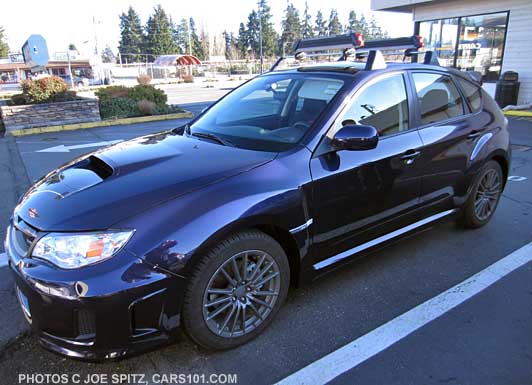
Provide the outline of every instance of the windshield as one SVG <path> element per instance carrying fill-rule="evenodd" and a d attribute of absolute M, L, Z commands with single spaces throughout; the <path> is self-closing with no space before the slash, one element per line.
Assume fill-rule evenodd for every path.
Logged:
<path fill-rule="evenodd" d="M 338 79 L 290 73 L 292 74 L 280 74 L 258 77 L 245 84 L 228 95 L 210 109 L 189 127 L 188 133 L 192 135 L 212 134 L 224 141 L 238 147 L 256 150 L 278 152 L 287 150 L 297 144 L 342 87 L 344 82 Z"/>

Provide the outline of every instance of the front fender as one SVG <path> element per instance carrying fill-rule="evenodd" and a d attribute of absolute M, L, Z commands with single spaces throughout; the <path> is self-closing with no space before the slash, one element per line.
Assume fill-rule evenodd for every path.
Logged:
<path fill-rule="evenodd" d="M 275 161 L 240 175 L 203 188 L 161 205 L 142 214 L 129 219 L 120 225 L 137 230 L 127 246 L 127 250 L 150 263 L 178 275 L 188 275 L 190 264 L 197 257 L 233 232 L 249 228 L 265 226 L 273 226 L 287 232 L 300 226 L 309 220 L 305 185 L 310 179 L 308 165 L 298 172 L 293 171 L 294 161 L 289 168 L 281 161 Z M 299 231 L 292 236 L 299 249 L 308 249 L 309 239 L 309 231 Z"/>

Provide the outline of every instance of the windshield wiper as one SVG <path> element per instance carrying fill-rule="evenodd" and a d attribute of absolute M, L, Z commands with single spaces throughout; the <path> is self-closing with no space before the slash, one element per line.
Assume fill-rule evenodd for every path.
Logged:
<path fill-rule="evenodd" d="M 191 135 L 200 138 L 208 139 L 214 141 L 215 141 L 222 145 L 234 147 L 234 146 L 231 142 L 216 135 L 212 133 L 199 132 L 195 132 L 190 134 Z"/>

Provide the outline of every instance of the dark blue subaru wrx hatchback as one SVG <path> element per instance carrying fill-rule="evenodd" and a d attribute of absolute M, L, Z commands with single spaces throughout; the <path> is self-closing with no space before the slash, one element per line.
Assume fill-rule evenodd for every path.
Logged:
<path fill-rule="evenodd" d="M 507 121 L 490 96 L 466 73 L 427 64 L 372 64 L 347 61 L 307 65 L 263 74 L 238 87 L 184 127 L 124 142 L 78 158 L 45 176 L 29 189 L 15 209 L 5 243 L 22 310 L 44 347 L 69 356 L 87 359 L 118 358 L 172 341 L 181 327 L 196 343 L 211 349 L 229 349 L 253 339 L 268 326 L 284 302 L 290 285 L 297 285 L 418 230 L 447 219 L 458 219 L 467 227 L 481 227 L 492 218 L 508 175 L 510 153 Z"/>

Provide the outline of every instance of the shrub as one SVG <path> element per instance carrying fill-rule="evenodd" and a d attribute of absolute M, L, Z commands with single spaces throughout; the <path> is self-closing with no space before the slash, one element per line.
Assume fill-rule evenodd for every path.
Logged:
<path fill-rule="evenodd" d="M 36 80 L 26 80 L 21 83 L 23 94 L 27 97 L 26 102 L 33 104 L 44 103 L 53 101 L 58 95 L 67 93 L 67 85 L 64 80 L 56 76 L 52 76 Z M 18 101 L 22 101 L 22 98 L 18 97 L 12 102 Z"/>
<path fill-rule="evenodd" d="M 194 77 L 191 75 L 184 75 L 183 78 L 183 82 L 186 83 L 193 83 L 194 81 Z"/>
<path fill-rule="evenodd" d="M 128 98 L 119 98 L 111 98 L 103 100 L 100 100 L 99 107 L 100 105 L 100 113 L 101 117 L 105 119 L 114 118 L 121 118 L 139 116 L 140 114 L 137 104 L 137 102 Z"/>
<path fill-rule="evenodd" d="M 29 96 L 25 94 L 16 94 L 12 96 L 9 102 L 9 104 L 14 105 L 21 105 L 30 104 L 31 102 Z"/>
<path fill-rule="evenodd" d="M 156 88 L 151 85 L 140 85 L 140 84 L 129 89 L 128 97 L 136 101 L 146 100 L 150 101 L 154 103 L 158 106 L 161 105 L 165 105 L 167 101 L 167 97 L 164 91 L 160 90 Z"/>
<path fill-rule="evenodd" d="M 110 87 L 106 87 L 98 89 L 95 93 L 98 97 L 101 100 L 105 99 L 118 98 L 128 98 L 129 88 L 124 86 L 108 86 Z"/>
<path fill-rule="evenodd" d="M 139 84 L 133 87 L 117 86 L 112 86 L 99 89 L 96 93 L 99 99 L 100 114 L 103 119 L 110 118 L 114 118 L 131 117 L 143 115 L 165 114 L 166 113 L 174 112 L 174 108 L 167 105 L 167 97 L 164 91 L 158 89 L 150 85 Z"/>
<path fill-rule="evenodd" d="M 80 98 L 76 96 L 76 92 L 74 91 L 64 91 L 64 92 L 53 95 L 48 101 L 49 102 L 65 102 L 70 101 L 79 100 Z"/>
<path fill-rule="evenodd" d="M 137 102 L 137 106 L 139 111 L 142 115 L 153 115 L 156 111 L 156 105 L 154 102 L 146 100 L 141 100 Z"/>
<path fill-rule="evenodd" d="M 149 75 L 145 75 L 145 74 L 137 77 L 137 82 L 142 85 L 148 85 L 150 84 L 152 79 L 151 78 Z"/>

